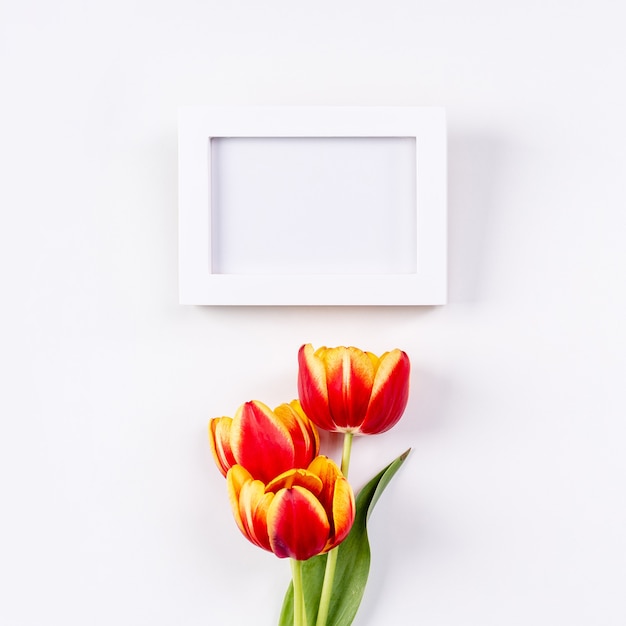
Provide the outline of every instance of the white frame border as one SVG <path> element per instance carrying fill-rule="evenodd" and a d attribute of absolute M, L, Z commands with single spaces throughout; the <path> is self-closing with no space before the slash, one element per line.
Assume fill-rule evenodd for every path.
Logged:
<path fill-rule="evenodd" d="M 179 296 L 181 304 L 209 305 L 445 305 L 447 292 L 446 145 L 445 110 L 437 107 L 226 107 L 186 106 L 179 109 Z M 210 139 L 219 137 L 412 137 L 416 138 L 417 271 L 413 274 L 349 275 L 233 275 L 211 273 L 211 160 Z"/>

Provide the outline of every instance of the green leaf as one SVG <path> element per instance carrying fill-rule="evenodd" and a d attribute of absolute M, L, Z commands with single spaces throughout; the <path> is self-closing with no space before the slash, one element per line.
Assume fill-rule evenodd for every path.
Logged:
<path fill-rule="evenodd" d="M 410 448 L 397 458 L 369 481 L 361 490 L 356 499 L 356 514 L 354 524 L 348 537 L 340 544 L 339 549 L 327 626 L 351 626 L 363 596 L 370 568 L 370 550 L 367 532 L 367 521 L 380 496 L 409 454 Z M 308 626 L 315 626 L 327 559 L 327 555 L 320 555 L 303 562 L 303 580 Z M 291 583 L 285 597 L 278 626 L 293 626 L 293 587 Z"/>

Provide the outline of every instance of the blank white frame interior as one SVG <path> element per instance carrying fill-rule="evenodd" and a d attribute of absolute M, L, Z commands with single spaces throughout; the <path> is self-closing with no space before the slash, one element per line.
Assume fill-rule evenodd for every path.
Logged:
<path fill-rule="evenodd" d="M 431 107 L 214 107 L 192 106 L 179 109 L 179 283 L 181 304 L 238 305 L 434 305 L 446 303 L 446 134 L 444 109 Z"/>

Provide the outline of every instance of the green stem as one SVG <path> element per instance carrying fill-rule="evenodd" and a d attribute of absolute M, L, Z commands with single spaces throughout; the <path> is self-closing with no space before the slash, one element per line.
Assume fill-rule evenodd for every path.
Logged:
<path fill-rule="evenodd" d="M 343 474 L 347 479 L 348 473 L 350 461 L 351 452 L 353 437 L 354 436 L 352 432 L 346 432 L 344 435 L 343 449 L 342 453 L 341 470 Z"/>
<path fill-rule="evenodd" d="M 318 612 L 316 626 L 326 626 L 329 611 L 338 553 L 338 546 L 328 552 Z M 344 437 L 341 466 L 341 470 L 345 477 L 347 477 L 349 468 L 351 451 L 353 436 L 352 432 L 345 432 Z"/>
<path fill-rule="evenodd" d="M 291 559 L 293 584 L 294 600 L 294 626 L 307 626 L 306 611 L 305 611 L 303 587 L 302 580 L 302 561 Z"/>
<path fill-rule="evenodd" d="M 327 558 L 324 579 L 322 587 L 318 612 L 316 626 L 326 626 L 330 606 L 330 602 L 338 552 L 338 547 L 335 547 L 328 553 Z"/>

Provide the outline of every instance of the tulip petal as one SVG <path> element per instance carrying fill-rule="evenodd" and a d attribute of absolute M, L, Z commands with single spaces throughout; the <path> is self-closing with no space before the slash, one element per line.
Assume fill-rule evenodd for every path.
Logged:
<path fill-rule="evenodd" d="M 381 356 L 379 366 L 376 372 L 371 397 L 365 418 L 360 429 L 363 434 L 375 434 L 385 432 L 397 423 L 404 411 L 408 402 L 409 386 L 410 364 L 408 356 L 403 351 L 396 349 Z"/>
<path fill-rule="evenodd" d="M 330 526 L 325 512 L 321 504 L 312 494 L 302 487 L 296 486 L 290 489 L 285 489 L 278 492 L 269 507 L 267 514 L 267 524 L 272 551 L 280 558 L 292 558 L 298 560 L 305 560 L 320 553 L 327 543 Z"/>
<path fill-rule="evenodd" d="M 318 455 L 320 446 L 320 439 L 318 430 L 316 426 L 305 413 L 298 399 L 291 401 L 290 406 L 297 416 L 299 425 L 304 438 L 309 444 L 306 451 L 307 458 L 307 462 Z"/>
<path fill-rule="evenodd" d="M 318 497 L 328 516 L 331 528 L 329 533 L 330 537 L 324 551 L 329 550 L 342 541 L 350 531 L 355 515 L 355 502 L 352 488 L 336 464 L 325 456 L 318 456 L 309 466 L 308 470 L 318 475 L 324 487 Z"/>
<path fill-rule="evenodd" d="M 261 481 L 255 480 L 250 480 L 244 484 L 241 490 L 239 501 L 239 510 L 247 538 L 253 543 L 267 550 L 271 550 L 268 534 L 267 525 L 267 511 L 274 497 L 274 493 L 265 493 L 265 486 Z"/>
<path fill-rule="evenodd" d="M 229 499 L 235 520 L 242 533 L 247 534 L 240 511 L 240 495 L 243 485 L 247 482 L 253 480 L 249 472 L 243 467 L 239 465 L 235 465 L 227 472 L 227 486 Z"/>
<path fill-rule="evenodd" d="M 254 480 L 248 471 L 240 465 L 234 465 L 227 475 L 227 482 L 229 498 L 236 522 L 243 535 L 250 541 L 256 545 L 267 550 L 271 550 L 267 530 L 267 511 L 274 497 L 273 493 L 265 493 L 265 485 L 260 481 Z"/>
<path fill-rule="evenodd" d="M 336 464 L 325 456 L 318 456 L 312 461 L 307 470 L 319 477 L 323 487 L 317 496 L 321 503 L 324 507 L 329 517 L 332 515 L 332 505 L 334 489 L 336 480 L 343 475 Z"/>
<path fill-rule="evenodd" d="M 297 466 L 304 466 L 313 458 L 317 455 L 319 448 L 319 436 L 314 425 L 304 413 L 298 401 L 295 400 L 288 404 L 283 404 L 275 408 L 274 412 L 290 433 L 294 448 L 294 464 Z"/>
<path fill-rule="evenodd" d="M 333 526 L 329 541 L 325 547 L 324 551 L 328 551 L 340 543 L 346 538 L 350 531 L 354 522 L 356 509 L 355 500 L 352 488 L 345 477 L 341 476 L 336 481 L 333 497 L 332 508 L 332 518 Z"/>
<path fill-rule="evenodd" d="M 299 486 L 306 489 L 316 496 L 322 491 L 323 487 L 322 481 L 318 475 L 310 471 L 303 469 L 289 470 L 280 475 L 267 484 L 266 491 L 276 493 L 281 489 L 290 488 L 294 486 Z"/>
<path fill-rule="evenodd" d="M 209 423 L 209 439 L 212 453 L 217 466 L 221 473 L 225 476 L 230 468 L 237 463 L 231 448 L 230 437 L 232 419 L 228 417 L 217 418 L 211 419 Z"/>
<path fill-rule="evenodd" d="M 375 368 L 368 354 L 354 347 L 339 347 L 325 350 L 323 358 L 326 368 L 329 407 L 332 419 L 337 428 L 344 430 L 352 430 L 358 428 L 365 416 L 370 399 L 375 372 Z"/>
<path fill-rule="evenodd" d="M 266 405 L 258 401 L 246 402 L 234 416 L 231 431 L 231 443 L 233 453 L 238 463 L 246 467 L 255 478 L 267 482 L 277 475 L 294 466 L 294 443 L 287 428 Z"/>
<path fill-rule="evenodd" d="M 310 419 L 319 427 L 331 431 L 335 430 L 335 425 L 331 416 L 329 408 L 325 366 L 323 360 L 315 353 L 311 344 L 305 344 L 300 349 L 298 355 L 299 370 L 298 379 L 298 391 L 303 410 Z"/>

